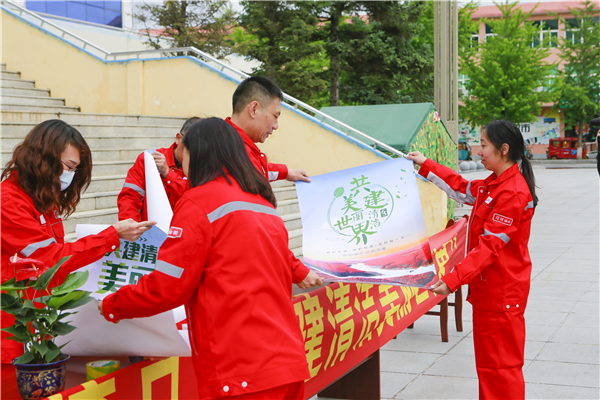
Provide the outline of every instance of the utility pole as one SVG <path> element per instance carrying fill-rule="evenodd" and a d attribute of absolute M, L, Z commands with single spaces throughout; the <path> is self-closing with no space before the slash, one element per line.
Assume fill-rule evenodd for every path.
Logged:
<path fill-rule="evenodd" d="M 454 141 L 458 145 L 458 21 L 458 0 L 442 1 L 436 0 L 434 4 L 434 105 Z"/>

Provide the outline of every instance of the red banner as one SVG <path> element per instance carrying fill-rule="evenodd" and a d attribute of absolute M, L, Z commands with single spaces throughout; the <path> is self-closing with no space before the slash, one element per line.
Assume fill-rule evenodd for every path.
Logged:
<path fill-rule="evenodd" d="M 424 289 L 366 284 L 335 283 L 306 294 L 298 295 L 293 302 L 305 343 L 306 355 L 311 377 L 306 383 L 305 397 L 309 398 L 326 387 L 380 348 L 444 298 Z M 101 378 L 70 388 L 48 400 L 103 399 L 156 399 L 160 398 L 183 399 L 197 398 L 197 390 L 191 357 L 174 357 L 158 361 L 143 361 Z M 462 219 L 453 226 L 430 238 L 430 243 L 433 257 L 439 269 L 439 276 L 446 275 L 464 256 L 466 229 L 466 220 Z M 7 383 L 5 373 L 3 368 L 3 383 Z"/>

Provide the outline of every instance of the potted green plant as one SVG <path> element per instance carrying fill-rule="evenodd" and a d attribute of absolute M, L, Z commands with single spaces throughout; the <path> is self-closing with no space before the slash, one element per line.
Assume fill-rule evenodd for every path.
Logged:
<path fill-rule="evenodd" d="M 14 277 L 0 285 L 1 295 L 1 310 L 14 316 L 15 320 L 13 325 L 2 330 L 14 336 L 8 338 L 24 345 L 24 354 L 11 361 L 16 368 L 17 384 L 22 399 L 41 399 L 62 391 L 65 385 L 66 375 L 66 363 L 70 357 L 61 352 L 62 346 L 58 347 L 54 342 L 56 337 L 70 333 L 76 328 L 64 320 L 69 316 L 75 314 L 72 310 L 91 301 L 90 293 L 79 289 L 88 279 L 89 271 L 70 273 L 62 284 L 50 289 L 48 287 L 57 270 L 70 257 L 64 257 L 55 266 L 48 268 L 43 262 L 28 258 L 20 258 L 16 255 L 9 260 L 14 269 Z"/>

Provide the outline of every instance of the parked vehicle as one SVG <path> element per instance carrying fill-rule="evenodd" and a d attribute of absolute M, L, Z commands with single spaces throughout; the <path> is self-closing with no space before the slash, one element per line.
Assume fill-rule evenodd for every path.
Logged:
<path fill-rule="evenodd" d="M 547 159 L 572 159 L 577 158 L 577 138 L 553 138 L 555 139 L 550 139 L 547 154 Z M 588 158 L 587 151 L 585 145 L 582 149 L 582 158 L 586 159 Z"/>
<path fill-rule="evenodd" d="M 459 138 L 458 149 L 458 156 L 459 160 L 471 160 L 471 154 L 472 154 L 470 145 L 467 143 L 467 139 L 465 138 Z"/>

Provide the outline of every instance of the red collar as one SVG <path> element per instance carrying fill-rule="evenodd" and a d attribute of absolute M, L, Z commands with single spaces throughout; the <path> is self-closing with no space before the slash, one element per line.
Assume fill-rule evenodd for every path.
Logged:
<path fill-rule="evenodd" d="M 517 173 L 519 172 L 519 167 L 518 163 L 516 163 L 508 169 L 503 172 L 499 177 L 496 177 L 495 173 L 492 174 L 487 178 L 485 180 L 487 184 L 495 184 L 493 185 L 499 184 L 503 182 L 513 176 Z"/>
<path fill-rule="evenodd" d="M 251 148 L 253 152 L 260 154 L 261 152 L 260 150 L 244 130 L 232 122 L 230 117 L 228 117 L 224 120 L 227 122 L 239 133 L 243 140 L 246 146 L 247 146 Z"/>
<path fill-rule="evenodd" d="M 164 153 L 168 167 L 179 168 L 177 165 L 174 155 L 174 152 L 177 146 L 176 142 L 174 142 L 170 147 L 166 153 Z"/>

